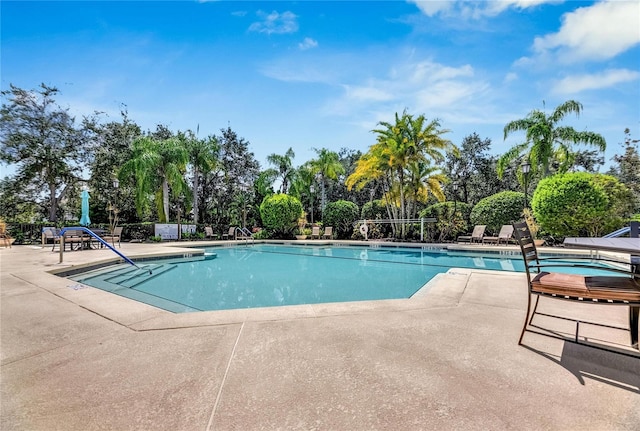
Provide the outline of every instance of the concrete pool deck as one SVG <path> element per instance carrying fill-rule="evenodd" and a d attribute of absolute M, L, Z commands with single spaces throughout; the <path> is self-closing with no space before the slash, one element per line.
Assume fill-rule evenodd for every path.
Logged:
<path fill-rule="evenodd" d="M 629 331 L 580 324 L 581 340 L 621 350 L 623 355 L 531 332 L 525 334 L 523 347 L 517 345 L 526 307 L 525 274 L 454 269 L 438 277 L 415 298 L 401 300 L 310 305 L 264 309 L 174 314 L 103 292 L 48 273 L 114 257 L 109 250 L 64 252 L 64 265 L 50 248 L 18 246 L 0 250 L 0 430 L 273 430 L 277 429 L 330 430 L 510 429 L 517 430 L 637 430 L 640 423 L 640 354 L 628 348 Z M 627 325 L 628 308 L 579 304 L 541 299 L 540 310 L 555 315 L 622 327 Z M 576 326 L 574 321 L 535 317 L 538 327 L 572 338 Z M 177 244 L 122 244 L 122 252 L 131 256 L 156 254 Z"/>

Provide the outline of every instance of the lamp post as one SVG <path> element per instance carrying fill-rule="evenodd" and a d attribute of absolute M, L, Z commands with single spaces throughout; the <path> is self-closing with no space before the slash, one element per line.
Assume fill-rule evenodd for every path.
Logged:
<path fill-rule="evenodd" d="M 116 178 L 114 178 L 112 183 L 115 191 L 114 196 L 114 203 L 109 202 L 107 208 L 109 215 L 109 225 L 110 231 L 112 234 L 118 222 L 118 215 L 119 211 L 117 207 L 117 200 L 119 185 L 119 180 Z"/>
<path fill-rule="evenodd" d="M 525 211 L 528 207 L 528 175 L 530 171 L 531 166 L 529 162 L 526 160 L 522 162 L 521 167 L 523 175 L 524 191 L 525 198 L 524 205 L 524 207 Z"/>
<path fill-rule="evenodd" d="M 311 206 L 311 223 L 313 226 L 314 220 L 314 196 L 315 188 L 313 184 L 311 184 L 309 190 L 310 190 Z"/>
<path fill-rule="evenodd" d="M 241 196 L 243 207 L 242 219 L 243 229 L 246 229 L 246 215 L 247 217 L 246 204 L 247 194 L 248 188 L 246 184 L 242 183 L 239 186 L 241 192 Z"/>
<path fill-rule="evenodd" d="M 455 224 L 455 216 L 457 209 L 457 197 L 458 183 L 459 182 L 455 181 L 452 183 L 452 187 L 454 192 L 454 210 L 453 214 L 454 226 Z"/>
<path fill-rule="evenodd" d="M 177 236 L 178 241 L 180 241 L 182 236 L 181 233 L 181 213 L 183 200 L 184 200 L 182 196 L 181 195 L 178 199 L 177 210 L 177 225 L 178 229 Z"/>

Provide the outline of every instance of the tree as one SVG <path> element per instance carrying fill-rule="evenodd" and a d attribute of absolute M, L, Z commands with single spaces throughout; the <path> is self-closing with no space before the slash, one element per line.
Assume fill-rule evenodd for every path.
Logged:
<path fill-rule="evenodd" d="M 265 198 L 260 207 L 260 212 L 262 220 L 266 229 L 273 231 L 276 238 L 281 237 L 291 237 L 297 226 L 298 219 L 302 216 L 303 212 L 302 204 L 297 198 L 284 194 L 275 194 Z"/>
<path fill-rule="evenodd" d="M 323 220 L 324 226 L 334 226 L 337 239 L 346 239 L 350 237 L 353 231 L 353 223 L 359 218 L 360 211 L 357 205 L 351 201 L 339 200 L 339 201 L 328 203 L 325 213 L 325 217 Z"/>
<path fill-rule="evenodd" d="M 115 189 L 114 184 L 118 169 L 131 158 L 131 147 L 133 140 L 141 136 L 141 129 L 137 124 L 129 119 L 127 111 L 123 107 L 120 121 L 111 121 L 104 124 L 96 124 L 95 132 L 97 144 L 90 164 L 91 174 L 89 185 L 91 192 L 90 208 L 91 220 L 95 223 L 106 223 L 108 214 L 106 210 L 110 204 L 118 209 L 120 219 L 131 222 L 136 221 L 136 210 L 134 200 L 134 188 L 123 182 Z"/>
<path fill-rule="evenodd" d="M 267 156 L 267 161 L 275 167 L 279 175 L 281 181 L 280 192 L 285 194 L 288 193 L 289 187 L 289 183 L 294 173 L 294 169 L 292 164 L 292 160 L 295 156 L 295 152 L 290 147 L 284 155 L 280 155 L 273 153 Z"/>
<path fill-rule="evenodd" d="M 524 193 L 511 191 L 503 191 L 482 199 L 471 209 L 470 218 L 471 225 L 486 225 L 489 231 L 497 235 L 503 225 L 508 224 L 513 224 L 521 219 L 524 206 Z"/>
<path fill-rule="evenodd" d="M 300 200 L 303 204 L 307 203 L 310 210 L 311 220 L 312 224 L 314 221 L 314 200 L 315 188 L 312 192 L 312 186 L 315 181 L 315 177 L 314 168 L 311 161 L 308 161 L 294 171 L 292 178 L 290 190 L 290 194 Z"/>
<path fill-rule="evenodd" d="M 474 205 L 481 199 L 504 190 L 522 190 L 513 171 L 509 169 L 504 172 L 501 181 L 496 175 L 496 158 L 488 154 L 492 141 L 488 138 L 482 140 L 478 134 L 474 133 L 463 138 L 458 152 L 447 152 L 444 172 L 451 180 L 447 186 L 447 196 L 456 196 L 456 200 L 460 199 L 464 202 Z M 457 181 L 459 189 L 455 194 L 452 187 L 452 181 Z"/>
<path fill-rule="evenodd" d="M 623 154 L 616 154 L 612 160 L 616 163 L 611 168 L 609 173 L 617 178 L 629 188 L 633 194 L 633 204 L 634 212 L 640 212 L 640 156 L 638 150 L 638 143 L 640 140 L 631 138 L 630 130 L 628 128 L 624 130 L 625 138 L 623 146 L 624 150 Z"/>
<path fill-rule="evenodd" d="M 554 159 L 559 161 L 558 172 L 565 172 L 571 167 L 574 160 L 572 156 L 572 145 L 580 143 L 595 146 L 602 152 L 606 147 L 606 141 L 601 135 L 593 132 L 583 131 L 579 132 L 568 126 L 559 126 L 558 123 L 571 113 L 580 114 L 583 108 L 582 104 L 573 100 L 569 100 L 560 105 L 548 116 L 543 111 L 533 110 L 524 118 L 509 122 L 504 128 L 504 136 L 505 140 L 512 132 L 526 131 L 526 138 L 524 143 L 517 144 L 500 157 L 498 161 L 497 171 L 500 178 L 508 165 L 515 161 L 526 160 L 531 164 L 531 172 L 534 174 L 541 170 L 543 178 L 550 174 L 550 165 Z"/>
<path fill-rule="evenodd" d="M 172 138 L 164 140 L 158 140 L 148 136 L 135 139 L 132 144 L 132 158 L 123 165 L 118 175 L 121 180 L 125 181 L 134 178 L 136 186 L 136 207 L 139 214 L 143 213 L 148 201 L 148 194 L 154 193 L 159 222 L 167 223 L 169 219 L 169 195 L 172 191 L 176 197 L 188 190 L 184 177 L 188 160 L 188 153 L 184 141 L 177 138 Z"/>
<path fill-rule="evenodd" d="M 231 225 L 238 225 L 242 222 L 239 209 L 240 197 L 247 198 L 241 194 L 247 193 L 258 177 L 259 173 L 259 164 L 256 160 L 254 154 L 248 150 L 249 142 L 239 136 L 229 127 L 221 130 L 221 134 L 215 136 L 218 143 L 217 164 L 214 170 L 203 177 L 202 186 L 202 192 L 205 199 L 207 221 L 218 226 L 219 230 L 226 230 Z M 253 209 L 258 207 L 259 203 L 251 207 L 247 216 L 252 225 L 257 219 Z"/>
<path fill-rule="evenodd" d="M 393 226 L 394 232 L 399 228 L 401 237 L 405 237 L 405 220 L 409 213 L 414 214 L 417 207 L 415 203 L 416 198 L 430 193 L 439 200 L 443 200 L 442 183 L 446 178 L 439 176 L 439 166 L 445 159 L 444 152 L 458 150 L 451 142 L 440 136 L 449 131 L 440 129 L 440 124 L 436 119 L 428 122 L 424 115 L 414 117 L 403 111 L 402 116 L 395 114 L 395 123 L 379 122 L 381 128 L 372 130 L 377 134 L 377 141 L 359 161 L 355 171 L 347 180 L 347 187 L 361 189 L 372 181 L 380 181 L 386 202 L 390 218 L 397 221 Z M 406 203 L 406 196 L 411 197 Z M 428 187 L 422 186 L 426 182 Z"/>
<path fill-rule="evenodd" d="M 199 189 L 201 177 L 212 171 L 215 167 L 217 162 L 218 142 L 215 136 L 210 136 L 204 139 L 199 139 L 189 131 L 185 136 L 192 176 L 192 189 L 194 224 L 198 224 L 200 212 L 200 196 Z"/>
<path fill-rule="evenodd" d="M 344 168 L 340 162 L 338 154 L 325 148 L 320 149 L 314 149 L 318 155 L 317 159 L 312 159 L 311 164 L 314 173 L 320 175 L 321 189 L 321 208 L 322 214 L 324 217 L 324 212 L 326 205 L 326 184 L 328 179 L 338 180 L 339 175 L 344 174 Z"/>
<path fill-rule="evenodd" d="M 59 92 L 57 88 L 41 84 L 38 90 L 29 91 L 10 85 L 10 89 L 1 92 L 3 98 L 7 98 L 7 103 L 3 103 L 0 113 L 0 142 L 1 146 L 0 161 L 16 165 L 16 184 L 25 188 L 33 188 L 37 195 L 45 190 L 48 195 L 48 219 L 53 222 L 58 221 L 58 209 L 60 202 L 65 196 L 69 187 L 81 180 L 83 163 L 89 153 L 92 136 L 88 125 L 93 118 L 84 118 L 81 128 L 76 127 L 74 117 L 69 115 L 68 110 L 57 105 L 54 99 Z"/>
<path fill-rule="evenodd" d="M 541 180 L 536 189 L 531 204 L 534 215 L 541 228 L 552 235 L 565 236 L 600 236 L 623 226 L 623 222 L 629 215 L 629 190 L 612 176 L 579 172 L 553 175 Z"/>

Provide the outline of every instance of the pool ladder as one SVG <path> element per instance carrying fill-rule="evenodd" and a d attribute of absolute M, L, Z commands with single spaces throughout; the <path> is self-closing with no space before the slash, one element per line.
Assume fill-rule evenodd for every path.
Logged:
<path fill-rule="evenodd" d="M 241 227 L 236 227 L 235 232 L 235 239 L 238 240 L 243 240 L 245 241 L 245 245 L 248 245 L 250 240 L 252 245 L 253 243 L 254 245 L 254 241 L 253 234 L 247 228 Z"/>

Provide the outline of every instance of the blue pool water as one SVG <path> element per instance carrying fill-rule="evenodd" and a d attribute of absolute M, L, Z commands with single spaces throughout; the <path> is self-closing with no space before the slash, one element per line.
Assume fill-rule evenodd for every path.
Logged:
<path fill-rule="evenodd" d="M 205 250 L 217 255 L 215 259 L 207 260 L 200 259 L 147 262 L 141 265 L 152 269 L 153 275 L 130 266 L 120 265 L 108 270 L 74 276 L 74 280 L 174 312 L 233 309 L 303 304 L 409 298 L 437 274 L 442 273 L 453 267 L 511 271 L 525 271 L 520 255 L 509 256 L 422 249 L 379 247 L 294 246 L 259 244 L 246 247 L 216 247 Z"/>

